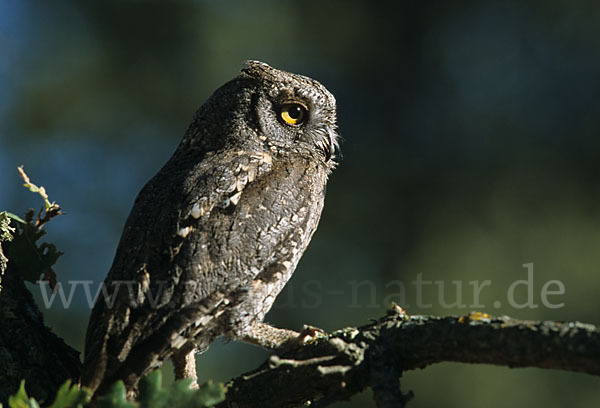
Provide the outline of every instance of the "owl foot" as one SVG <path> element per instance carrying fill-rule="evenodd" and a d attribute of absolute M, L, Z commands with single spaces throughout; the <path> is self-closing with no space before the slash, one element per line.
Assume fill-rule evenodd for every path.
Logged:
<path fill-rule="evenodd" d="M 316 327 L 305 325 L 303 331 L 299 333 L 295 331 L 286 329 L 280 329 L 269 325 L 265 323 L 258 323 L 242 337 L 237 339 L 272 350 L 281 351 L 285 351 L 294 350 L 313 343 L 319 339 L 327 336 L 326 332 Z"/>
<path fill-rule="evenodd" d="M 309 325 L 304 325 L 303 331 L 299 334 L 298 339 L 303 345 L 307 345 L 315 343 L 319 339 L 327 338 L 328 334 L 323 330 L 317 327 Z"/>
<path fill-rule="evenodd" d="M 312 326 L 308 325 L 304 325 L 302 332 L 298 333 L 296 337 L 290 339 L 276 351 L 283 352 L 292 352 L 297 350 L 308 345 L 312 345 L 320 339 L 327 338 L 328 334 L 323 330 L 319 328 Z"/>

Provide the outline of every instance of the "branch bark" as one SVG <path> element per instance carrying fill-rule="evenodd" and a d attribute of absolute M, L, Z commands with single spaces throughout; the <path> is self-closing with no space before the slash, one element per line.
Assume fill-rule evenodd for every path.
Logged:
<path fill-rule="evenodd" d="M 68 379 L 76 379 L 80 376 L 81 365 L 78 352 L 69 346 L 44 324 L 42 315 L 35 303 L 32 295 L 26 288 L 22 278 L 15 265 L 9 258 L 7 263 L 0 262 L 1 287 L 0 292 L 0 402 L 7 404 L 8 397 L 17 392 L 21 380 L 25 379 L 28 393 L 40 402 L 50 402 L 59 386 Z M 0 246 L 0 260 L 3 248 L 9 256 L 9 242 L 2 242 Z"/>
<path fill-rule="evenodd" d="M 431 364 L 445 361 L 502 365 L 512 367 L 530 367 L 549 368 L 600 375 L 600 329 L 593 325 L 576 322 L 526 321 L 504 317 L 494 317 L 481 313 L 458 317 L 407 316 L 400 307 L 389 311 L 388 315 L 368 325 L 344 329 L 301 349 L 280 355 L 273 355 L 260 367 L 228 382 L 227 400 L 218 407 L 248 408 L 269 406 L 294 407 L 311 401 L 311 406 L 323 407 L 340 400 L 345 400 L 369 386 L 373 388 L 377 407 L 403 407 L 411 397 L 411 393 L 405 395 L 400 392 L 399 379 L 402 371 L 423 368 Z"/>

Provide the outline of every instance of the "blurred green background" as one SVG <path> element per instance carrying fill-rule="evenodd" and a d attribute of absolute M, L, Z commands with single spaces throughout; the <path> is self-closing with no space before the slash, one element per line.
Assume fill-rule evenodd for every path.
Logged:
<path fill-rule="evenodd" d="M 476 310 L 522 318 L 574 320 L 600 324 L 600 163 L 600 4 L 593 1 L 400 1 L 396 2 L 316 1 L 55 1 L 0 0 L 0 208 L 19 213 L 41 202 L 22 187 L 15 168 L 22 163 L 34 182 L 43 185 L 68 214 L 49 224 L 47 238 L 65 252 L 55 269 L 67 290 L 69 280 L 94 280 L 94 292 L 108 270 L 126 217 L 140 188 L 172 154 L 197 107 L 219 86 L 237 74 L 244 59 L 258 59 L 287 70 L 312 76 L 326 85 L 337 97 L 344 158 L 331 178 L 322 223 L 292 280 L 266 320 L 281 327 L 300 329 L 305 322 L 328 330 L 365 323 L 382 315 L 390 300 L 402 303 L 410 314 L 463 314 Z M 447 364 L 403 374 L 403 388 L 417 394 L 411 406 L 478 407 L 587 407 L 600 405 L 600 378 L 549 370 Z M 257 348 L 218 340 L 198 361 L 201 378 L 224 381 L 258 365 L 268 353 Z M 81 286 L 66 309 L 58 300 L 44 312 L 49 326 L 80 350 L 90 310 Z M 534 263 L 530 308 L 508 303 L 507 290 L 514 281 L 527 278 L 526 263 Z M 541 303 L 541 290 L 551 280 L 561 281 L 565 294 L 547 297 L 554 309 Z M 338 407 L 374 407 L 369 391 Z M 475 302 L 470 281 L 491 281 Z M 527 288 L 521 284 L 514 292 L 516 303 L 527 303 Z M 421 300 L 413 282 L 420 275 L 422 280 L 443 282 L 422 287 Z M 42 306 L 39 287 L 29 286 Z M 462 287 L 461 302 L 456 306 L 458 284 Z"/>

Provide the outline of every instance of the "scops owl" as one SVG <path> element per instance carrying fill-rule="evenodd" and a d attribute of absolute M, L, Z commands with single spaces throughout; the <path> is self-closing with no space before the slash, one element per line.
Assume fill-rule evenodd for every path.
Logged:
<path fill-rule="evenodd" d="M 323 206 L 327 178 L 336 165 L 335 157 L 338 150 L 335 98 L 322 84 L 310 78 L 278 70 L 260 62 L 248 61 L 238 76 L 218 89 L 199 109 L 173 156 L 139 193 L 125 226 L 114 260 L 91 315 L 86 336 L 82 384 L 101 394 L 119 378 L 130 390 L 135 388 L 140 377 L 169 357 L 173 360 L 177 377 L 195 375 L 194 350 L 205 350 L 220 335 L 275 349 L 299 334 L 290 330 L 277 329 L 261 322 L 291 275 L 316 229 Z"/>

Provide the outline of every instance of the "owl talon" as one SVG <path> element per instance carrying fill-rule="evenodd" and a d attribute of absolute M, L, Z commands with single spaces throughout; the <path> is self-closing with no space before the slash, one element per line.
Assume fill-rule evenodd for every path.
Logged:
<path fill-rule="evenodd" d="M 320 339 L 327 338 L 328 334 L 323 330 L 317 327 L 312 326 L 308 325 L 304 325 L 302 332 L 298 336 L 297 340 L 301 346 L 306 345 L 310 345 L 316 343 Z"/>
<path fill-rule="evenodd" d="M 281 347 L 277 349 L 278 353 L 294 352 L 306 346 L 314 344 L 320 339 L 328 338 L 328 334 L 323 330 L 319 328 L 312 326 L 308 325 L 304 325 L 303 330 L 294 337 L 285 342 Z"/>

